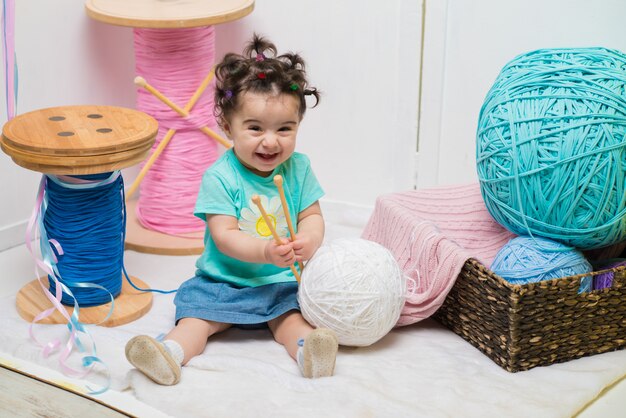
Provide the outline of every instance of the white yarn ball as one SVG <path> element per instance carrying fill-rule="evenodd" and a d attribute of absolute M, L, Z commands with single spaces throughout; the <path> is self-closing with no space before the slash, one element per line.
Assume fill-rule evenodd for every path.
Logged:
<path fill-rule="evenodd" d="M 341 238 L 320 247 L 312 259 L 308 261 L 303 271 L 298 296 L 302 314 L 307 321 L 315 326 L 328 328 L 336 332 L 340 344 L 350 346 L 368 346 L 379 340 L 389 332 L 397 322 L 405 302 L 406 286 L 406 279 L 390 251 L 378 243 L 362 239 L 350 238 Z"/>

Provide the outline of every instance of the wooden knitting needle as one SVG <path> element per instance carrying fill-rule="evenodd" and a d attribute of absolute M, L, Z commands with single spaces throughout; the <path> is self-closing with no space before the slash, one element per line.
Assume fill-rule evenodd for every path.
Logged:
<path fill-rule="evenodd" d="M 284 213 L 289 231 L 290 233 L 291 241 L 293 241 L 295 237 L 295 232 L 292 221 L 290 215 L 287 203 L 283 186 L 283 179 L 281 175 L 275 175 L 273 180 L 279 192 L 279 194 Z M 298 265 L 302 271 L 304 267 L 302 263 L 298 260 Z"/>
<path fill-rule="evenodd" d="M 169 129 L 138 175 L 134 182 L 126 193 L 126 200 L 129 200 L 130 198 L 135 192 L 148 171 L 171 140 L 176 131 L 175 129 Z M 188 114 L 204 91 L 208 86 L 214 76 L 214 70 L 211 70 L 197 89 L 186 105 L 184 109 L 179 109 L 184 113 Z M 135 77 L 135 84 L 145 88 L 149 91 L 146 87 L 149 84 L 141 77 Z M 157 93 L 159 91 L 150 86 Z M 162 97 L 166 97 L 159 93 Z M 178 107 L 173 103 L 174 106 Z"/>
<path fill-rule="evenodd" d="M 173 137 L 176 131 L 173 129 L 169 129 L 157 147 L 142 168 L 138 175 L 129 189 L 126 193 L 127 202 L 136 191 L 139 185 L 149 170 Z"/>
<path fill-rule="evenodd" d="M 147 82 L 143 77 L 137 76 L 134 80 L 134 84 L 145 89 L 172 109 L 177 112 L 180 116 L 185 117 L 189 116 L 189 112 L 187 112 L 171 101 L 164 95 L 158 90 L 149 84 Z"/>
<path fill-rule="evenodd" d="M 204 126 L 199 128 L 201 132 L 205 133 L 208 136 L 214 139 L 227 149 L 231 148 L 232 144 L 215 132 L 208 127 Z"/>
<path fill-rule="evenodd" d="M 280 245 L 281 243 L 281 238 L 277 233 L 262 204 L 258 195 L 253 195 L 251 198 L 252 201 L 259 209 L 265 222 L 273 236 L 276 243 Z M 299 284 L 300 282 L 300 276 L 297 270 L 294 265 L 291 265 L 290 268 L 296 279 Z"/>
<path fill-rule="evenodd" d="M 168 106 L 182 117 L 188 117 L 191 109 L 200 96 L 203 92 L 198 89 L 185 108 L 181 108 L 170 100 L 158 90 L 147 82 L 144 78 L 137 76 L 134 81 L 136 85 L 145 89 Z M 207 126 L 204 126 L 199 128 L 203 133 L 219 142 L 223 146 L 228 149 L 232 146 L 229 142 Z M 204 85 L 203 91 L 206 87 L 210 82 L 214 73 L 213 69 L 209 74 L 211 78 L 206 77 L 205 82 L 208 78 L 208 82 L 201 84 L 201 89 Z M 200 94 L 197 94 L 198 90 Z"/>
<path fill-rule="evenodd" d="M 184 109 L 182 109 L 174 103 L 172 102 L 155 88 L 147 83 L 147 82 L 143 77 L 137 76 L 134 81 L 135 84 L 144 88 L 161 100 L 182 116 L 185 117 L 189 115 L 189 111 L 193 108 L 212 80 L 214 76 L 214 69 L 212 69 L 198 87 L 186 105 Z"/>
<path fill-rule="evenodd" d="M 200 85 L 196 90 L 185 107 L 185 109 L 187 112 L 191 111 L 193 107 L 197 102 L 211 82 L 214 77 L 216 69 L 212 68 Z"/>

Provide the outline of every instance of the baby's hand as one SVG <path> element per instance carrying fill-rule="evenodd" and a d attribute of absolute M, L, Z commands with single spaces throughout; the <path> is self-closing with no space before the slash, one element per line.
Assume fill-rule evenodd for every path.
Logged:
<path fill-rule="evenodd" d="M 308 261 L 314 254 L 317 250 L 319 246 L 316 241 L 309 236 L 300 234 L 296 234 L 294 241 L 292 241 L 293 249 L 295 253 L 296 259 L 301 262 Z"/>
<path fill-rule="evenodd" d="M 265 257 L 268 262 L 279 267 L 288 267 L 295 263 L 296 259 L 292 244 L 291 242 L 283 238 L 281 244 L 277 244 L 274 240 L 269 240 L 265 247 Z"/>

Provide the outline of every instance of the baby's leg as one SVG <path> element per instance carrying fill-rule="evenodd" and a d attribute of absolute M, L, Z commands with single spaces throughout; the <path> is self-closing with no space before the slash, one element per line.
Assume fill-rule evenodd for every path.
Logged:
<path fill-rule="evenodd" d="M 175 328 L 171 330 L 162 342 L 146 335 L 140 335 L 133 338 L 126 344 L 126 356 L 130 363 L 152 380 L 163 385 L 174 385 L 180 380 L 181 372 L 181 365 L 186 364 L 189 360 L 202 352 L 206 345 L 207 339 L 212 335 L 226 329 L 231 325 L 207 321 L 195 318 L 185 318 L 180 320 Z"/>
<path fill-rule="evenodd" d="M 338 345 L 337 337 L 333 331 L 324 328 L 314 329 L 307 323 L 298 311 L 291 311 L 267 323 L 276 341 L 284 345 L 290 356 L 296 360 L 303 376 L 310 378 L 333 376 Z"/>
<path fill-rule="evenodd" d="M 183 366 L 194 357 L 202 353 L 206 347 L 207 339 L 212 335 L 225 330 L 232 326 L 229 324 L 221 323 L 195 318 L 184 318 L 179 320 L 176 326 L 165 336 L 164 341 L 173 340 L 179 344 L 184 354 L 182 364 Z"/>
<path fill-rule="evenodd" d="M 289 354 L 293 359 L 297 359 L 298 343 L 299 339 L 305 339 L 314 329 L 302 316 L 300 312 L 294 310 L 286 313 L 279 317 L 268 322 L 268 325 L 273 334 L 276 341 L 283 345 Z"/>

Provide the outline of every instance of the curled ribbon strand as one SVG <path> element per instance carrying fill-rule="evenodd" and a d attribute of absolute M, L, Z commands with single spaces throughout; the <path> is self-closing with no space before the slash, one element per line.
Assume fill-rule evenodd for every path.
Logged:
<path fill-rule="evenodd" d="M 18 77 L 17 62 L 15 50 L 15 0 L 3 0 L 2 7 L 2 21 L 1 19 L 3 40 L 2 46 L 3 52 L 3 62 L 5 78 L 5 85 L 7 120 L 11 120 L 15 115 L 17 102 L 18 84 Z"/>
<path fill-rule="evenodd" d="M 111 304 L 108 314 L 101 322 L 107 321 L 114 309 L 114 297 L 105 287 L 98 284 L 66 281 L 62 281 L 58 266 L 58 257 L 64 256 L 64 251 L 60 243 L 55 239 L 50 239 L 44 224 L 45 215 L 49 205 L 46 190 L 48 178 L 58 183 L 62 179 L 44 175 L 40 181 L 35 206 L 29 219 L 26 234 L 26 246 L 35 261 L 35 273 L 43 293 L 53 306 L 41 312 L 34 317 L 29 327 L 29 334 L 32 340 L 42 348 L 42 355 L 46 358 L 63 347 L 59 355 L 59 363 L 62 370 L 66 375 L 83 378 L 91 372 L 95 363 L 99 363 L 104 367 L 107 381 L 99 390 L 87 386 L 89 393 L 93 395 L 103 393 L 108 390 L 110 383 L 110 374 L 106 365 L 97 355 L 95 342 L 80 319 L 80 306 L 70 287 L 88 287 L 100 289 L 108 293 Z M 67 340 L 63 346 L 58 338 L 42 344 L 35 335 L 34 325 L 40 321 L 52 315 L 55 311 L 60 313 L 66 319 L 69 332 Z M 66 364 L 75 346 L 82 353 L 86 352 L 85 344 L 81 340 L 81 336 L 87 339 L 91 348 L 91 353 L 83 357 L 82 365 L 85 370 L 79 371 Z M 104 180 L 90 183 L 81 181 L 69 186 L 71 188 L 88 188 L 111 183 L 120 176 L 119 171 Z M 73 311 L 70 315 L 61 302 L 63 294 L 67 294 L 72 301 Z M 42 273 L 47 274 L 49 282 L 54 283 L 54 295 L 41 279 Z M 32 240 L 39 240 L 40 256 L 32 247 Z"/>

